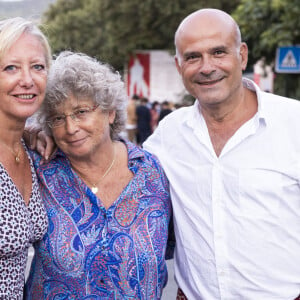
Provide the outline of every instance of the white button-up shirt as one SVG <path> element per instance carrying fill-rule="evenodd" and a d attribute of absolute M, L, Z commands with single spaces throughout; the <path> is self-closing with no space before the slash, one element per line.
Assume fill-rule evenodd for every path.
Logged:
<path fill-rule="evenodd" d="M 169 179 L 174 213 L 174 222 L 176 238 L 175 263 L 175 279 L 189 300 L 245 300 L 275 300 L 295 299 L 300 293 L 300 102 L 262 92 L 258 88 L 252 81 L 244 79 L 244 85 L 256 92 L 258 100 L 258 111 L 254 117 L 239 128 L 226 144 L 218 158 L 215 154 L 205 121 L 202 116 L 197 101 L 194 106 L 177 110 L 162 120 L 154 133 L 144 144 L 145 149 L 155 154 L 160 160 Z"/>

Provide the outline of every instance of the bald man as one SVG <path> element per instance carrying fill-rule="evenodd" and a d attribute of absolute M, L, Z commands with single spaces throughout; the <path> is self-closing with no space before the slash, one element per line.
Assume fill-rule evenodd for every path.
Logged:
<path fill-rule="evenodd" d="M 191 14 L 182 21 L 175 34 L 176 57 L 175 62 L 187 91 L 196 98 L 194 106 L 177 110 L 162 120 L 154 133 L 143 145 L 145 149 L 155 154 L 160 160 L 169 179 L 173 206 L 176 240 L 175 275 L 182 297 L 191 300 L 214 300 L 218 299 L 235 300 L 249 299 L 257 300 L 266 299 L 270 300 L 297 299 L 300 293 L 300 133 L 300 102 L 261 91 L 255 83 L 241 76 L 247 65 L 248 53 L 247 45 L 242 42 L 239 28 L 235 21 L 225 12 L 214 9 L 202 9 Z"/>

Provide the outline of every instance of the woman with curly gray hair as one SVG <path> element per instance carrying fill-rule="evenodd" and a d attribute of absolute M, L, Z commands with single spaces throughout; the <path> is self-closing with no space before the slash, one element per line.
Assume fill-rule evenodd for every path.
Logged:
<path fill-rule="evenodd" d="M 51 160 L 42 165 L 40 155 L 35 153 L 33 156 L 49 221 L 49 228 L 42 241 L 35 244 L 35 255 L 25 293 L 26 299 L 53 299 L 57 297 L 67 299 L 160 299 L 167 277 L 165 256 L 171 210 L 168 181 L 157 159 L 147 152 L 128 142 L 123 140 L 118 136 L 125 126 L 127 97 L 120 75 L 104 64 L 84 54 L 68 52 L 62 52 L 55 60 L 50 71 L 45 99 L 37 117 L 45 131 L 52 136 L 58 148 Z"/>
<path fill-rule="evenodd" d="M 39 122 L 48 134 L 52 134 L 51 125 L 47 120 L 52 117 L 53 113 L 56 114 L 56 110 L 58 105 L 66 101 L 71 93 L 78 98 L 88 98 L 93 99 L 95 105 L 98 105 L 102 112 L 106 112 L 115 111 L 115 116 L 113 121 L 110 125 L 112 139 L 116 139 L 124 129 L 126 120 L 126 113 L 127 97 L 125 93 L 124 84 L 121 80 L 120 75 L 112 71 L 111 67 L 96 60 L 82 53 L 73 53 L 69 51 L 64 51 L 56 58 L 48 78 L 47 101 L 45 101 L 40 110 L 38 116 Z"/>

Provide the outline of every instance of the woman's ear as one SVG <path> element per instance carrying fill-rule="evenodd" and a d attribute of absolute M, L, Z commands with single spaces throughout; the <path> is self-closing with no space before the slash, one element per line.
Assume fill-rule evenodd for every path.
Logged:
<path fill-rule="evenodd" d="M 115 119 L 116 114 L 115 110 L 111 111 L 109 113 L 109 124 L 113 124 L 113 123 Z"/>

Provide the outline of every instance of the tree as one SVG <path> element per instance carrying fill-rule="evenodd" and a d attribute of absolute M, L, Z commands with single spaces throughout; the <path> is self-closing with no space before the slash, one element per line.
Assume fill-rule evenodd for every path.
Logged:
<path fill-rule="evenodd" d="M 168 50 L 174 48 L 173 43 L 173 38 L 175 30 L 182 19 L 191 12 L 206 6 L 207 0 L 146 0 L 142 1 L 136 0 L 119 0 L 117 3 L 110 0 L 59 0 L 51 6 L 44 16 L 43 21 L 47 26 L 47 31 L 52 49 L 56 52 L 66 49 L 84 52 L 111 64 L 117 69 L 122 70 L 124 64 L 127 60 L 129 54 L 136 50 L 161 49 Z M 209 6 L 222 9 L 230 13 L 240 1 L 236 0 L 232 1 L 211 0 Z"/>
<path fill-rule="evenodd" d="M 299 0 L 241 0 L 240 4 L 235 11 L 233 16 L 240 26 L 243 38 L 248 44 L 250 51 L 250 64 L 264 56 L 268 63 L 274 63 L 277 47 L 283 46 L 300 45 L 300 9 Z M 275 81 L 275 92 L 279 94 L 288 96 L 300 99 L 300 75 L 296 74 L 288 75 L 277 74 Z"/>

